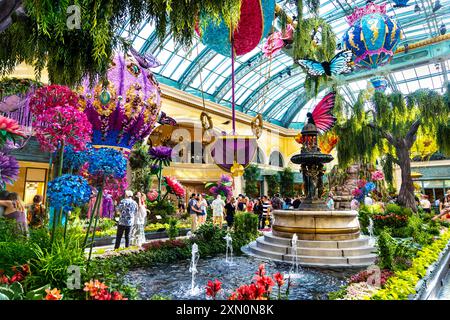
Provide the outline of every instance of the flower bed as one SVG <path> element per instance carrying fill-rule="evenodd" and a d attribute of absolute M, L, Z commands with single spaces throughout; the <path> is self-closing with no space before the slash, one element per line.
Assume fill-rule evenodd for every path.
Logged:
<path fill-rule="evenodd" d="M 440 254 L 448 244 L 450 240 L 450 229 L 443 231 L 439 238 L 434 241 L 430 244 L 424 246 L 418 251 L 412 259 L 407 268 L 401 268 L 393 272 L 389 270 L 383 270 L 375 274 L 375 268 L 371 271 L 364 271 L 351 277 L 350 284 L 339 291 L 331 294 L 329 299 L 361 300 L 359 299 L 369 300 L 403 300 L 410 299 L 412 295 L 416 294 L 416 288 L 418 283 L 427 273 L 427 269 L 435 263 L 439 258 Z"/>

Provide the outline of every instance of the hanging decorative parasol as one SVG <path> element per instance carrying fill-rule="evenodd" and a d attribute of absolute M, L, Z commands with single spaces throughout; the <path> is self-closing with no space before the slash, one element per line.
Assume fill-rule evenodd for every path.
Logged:
<path fill-rule="evenodd" d="M 252 129 L 255 136 L 242 135 L 238 135 L 236 129 L 235 96 L 235 56 L 245 54 L 253 50 L 271 29 L 274 17 L 275 1 L 273 0 L 258 1 L 250 0 L 242 0 L 241 5 L 240 19 L 236 28 L 228 28 L 224 22 L 217 24 L 207 17 L 201 16 L 198 33 L 201 37 L 203 43 L 217 52 L 227 56 L 231 55 L 231 63 L 232 71 L 231 75 L 232 89 L 232 132 L 229 134 L 225 134 L 216 138 L 211 150 L 211 155 L 216 165 L 225 171 L 230 173 L 236 177 L 243 175 L 245 167 L 248 166 L 254 157 L 257 150 L 257 138 L 262 134 L 262 117 L 257 117 L 252 124 Z M 212 130 L 212 123 L 208 115 L 202 113 L 201 121 L 204 129 L 209 126 Z"/>

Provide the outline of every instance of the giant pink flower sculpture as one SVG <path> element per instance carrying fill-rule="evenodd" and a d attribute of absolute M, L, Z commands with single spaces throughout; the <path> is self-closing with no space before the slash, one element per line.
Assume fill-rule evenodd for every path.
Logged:
<path fill-rule="evenodd" d="M 75 108 L 70 106 L 59 106 L 45 109 L 42 113 L 38 114 L 33 125 L 36 133 L 36 137 L 40 144 L 42 149 L 48 151 L 53 152 L 57 150 L 62 143 L 73 146 L 74 150 L 79 151 L 85 149 L 86 143 L 91 141 L 92 129 L 92 125 L 87 119 L 86 115 Z"/>
<path fill-rule="evenodd" d="M 185 189 L 181 183 L 177 181 L 177 179 L 173 177 L 167 176 L 163 177 L 165 178 L 166 187 L 168 188 L 168 192 L 175 194 L 178 197 L 184 197 L 186 192 Z"/>
<path fill-rule="evenodd" d="M 265 56 L 269 58 L 273 56 L 277 53 L 283 48 L 285 44 L 282 38 L 283 36 L 281 32 L 278 31 L 273 33 L 267 38 L 262 50 Z"/>

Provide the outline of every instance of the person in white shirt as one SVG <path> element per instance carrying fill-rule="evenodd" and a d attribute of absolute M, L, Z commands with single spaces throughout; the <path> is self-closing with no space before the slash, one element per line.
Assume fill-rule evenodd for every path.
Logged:
<path fill-rule="evenodd" d="M 431 204 L 429 200 L 427 195 L 423 195 L 421 196 L 420 205 L 424 211 L 424 212 L 431 213 Z"/>
<path fill-rule="evenodd" d="M 213 223 L 214 225 L 219 224 L 220 228 L 222 228 L 223 218 L 224 209 L 225 205 L 225 202 L 222 200 L 221 195 L 217 195 L 216 199 L 213 202 L 212 200 L 211 206 L 213 213 Z"/>

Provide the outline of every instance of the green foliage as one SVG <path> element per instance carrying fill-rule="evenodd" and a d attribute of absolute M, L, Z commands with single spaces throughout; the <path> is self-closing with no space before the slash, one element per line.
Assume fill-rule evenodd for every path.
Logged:
<path fill-rule="evenodd" d="M 287 167 L 288 168 L 284 168 L 284 170 L 280 172 L 280 192 L 282 196 L 291 197 L 295 196 L 294 187 L 294 174 L 291 168 Z"/>
<path fill-rule="evenodd" d="M 244 173 L 245 187 L 244 191 L 246 195 L 253 197 L 255 197 L 259 196 L 258 191 L 258 179 L 260 175 L 260 169 L 255 165 L 252 164 L 245 168 Z"/>
<path fill-rule="evenodd" d="M 49 74 L 50 82 L 55 83 L 73 85 L 78 84 L 84 75 L 90 75 L 93 80 L 98 75 L 105 77 L 113 51 L 121 47 L 126 47 L 130 45 L 119 36 L 117 31 L 130 21 L 130 30 L 136 29 L 142 22 L 154 22 L 157 35 L 161 43 L 167 34 L 167 28 L 176 43 L 187 46 L 192 44 L 196 22 L 196 18 L 200 12 L 211 15 L 217 21 L 221 15 L 228 25 L 236 26 L 239 20 L 240 0 L 196 0 L 191 1 L 179 0 L 158 0 L 138 1 L 134 0 L 108 1 L 78 0 L 74 2 L 66 1 L 54 1 L 26 0 L 23 3 L 27 16 L 16 20 L 3 32 L 0 38 L 0 76 L 11 72 L 18 63 L 25 62 L 33 65 L 38 75 L 46 65 Z M 76 16 L 72 12 L 67 10 L 69 6 L 75 4 L 80 10 L 80 28 L 69 28 L 66 23 Z"/>
<path fill-rule="evenodd" d="M 154 219 L 155 215 L 159 215 L 163 218 L 158 222 L 165 223 L 172 216 L 176 213 L 176 209 L 174 205 L 169 201 L 165 199 L 164 200 L 158 201 L 151 203 L 148 202 L 148 207 L 151 213 L 151 217 L 149 217 Z M 150 218 L 149 221 L 151 221 Z"/>
<path fill-rule="evenodd" d="M 27 277 L 26 280 L 27 284 L 31 287 L 40 287 L 48 284 L 53 288 L 65 288 L 68 275 L 68 266 L 78 266 L 83 274 L 86 265 L 86 261 L 82 245 L 83 239 L 83 235 L 77 234 L 70 231 L 69 229 L 65 240 L 61 237 L 56 237 L 49 251 L 45 251 L 37 246 L 33 248 L 36 258 L 32 260 L 30 265 L 32 271 L 31 276 Z"/>
<path fill-rule="evenodd" d="M 173 300 L 168 296 L 167 296 L 159 294 L 155 294 L 149 299 L 152 300 Z"/>
<path fill-rule="evenodd" d="M 258 216 L 252 213 L 246 212 L 240 212 L 235 215 L 234 220 L 234 231 L 236 234 L 240 234 L 245 236 L 250 239 L 251 238 L 255 237 L 258 233 Z"/>
<path fill-rule="evenodd" d="M 9 285 L 6 284 L 0 285 L 0 300 L 42 300 L 45 294 L 45 289 L 49 288 L 49 286 L 46 286 L 26 292 L 20 282 L 15 282 Z"/>
<path fill-rule="evenodd" d="M 267 182 L 268 188 L 267 193 L 269 196 L 273 196 L 275 193 L 279 193 L 280 191 L 280 178 L 278 173 L 276 174 L 274 174 L 265 176 Z"/>
<path fill-rule="evenodd" d="M 347 293 L 347 286 L 343 286 L 337 291 L 336 291 L 328 293 L 328 299 L 331 300 L 338 300 L 344 298 L 344 297 Z"/>
<path fill-rule="evenodd" d="M 431 244 L 424 247 L 417 253 L 416 257 L 412 260 L 410 268 L 404 270 L 396 271 L 393 277 L 388 279 L 384 288 L 376 292 L 371 298 L 373 300 L 406 300 L 412 295 L 416 293 L 415 288 L 418 281 L 426 275 L 427 268 L 438 260 L 440 252 L 445 248 L 450 238 L 450 231 L 446 231 L 440 238 Z"/>
<path fill-rule="evenodd" d="M 360 206 L 358 214 L 361 230 L 363 233 L 368 234 L 368 232 L 367 228 L 369 224 L 369 218 L 376 214 L 380 214 L 382 211 L 381 205 L 375 204 L 373 205 L 362 205 Z"/>
<path fill-rule="evenodd" d="M 169 221 L 169 228 L 167 229 L 167 233 L 169 237 L 170 240 L 172 240 L 176 238 L 179 234 L 178 221 L 176 218 L 170 218 Z"/>
<path fill-rule="evenodd" d="M 200 256 L 204 257 L 214 255 L 220 253 L 224 253 L 226 248 L 226 242 L 224 238 L 226 234 L 225 230 L 220 228 L 216 226 L 211 223 L 205 223 L 198 228 L 195 233 L 193 238 L 191 238 L 191 242 L 197 244 L 199 249 Z"/>
<path fill-rule="evenodd" d="M 387 230 L 382 230 L 379 235 L 377 239 L 377 250 L 378 260 L 377 265 L 382 269 L 388 269 L 393 270 L 394 262 L 394 255 L 396 244 L 395 246 L 395 241 L 391 236 Z"/>
<path fill-rule="evenodd" d="M 3 217 L 0 217 L 0 242 L 18 241 L 17 240 L 17 235 L 15 231 L 16 229 L 16 221 L 12 219 L 7 219 Z"/>

